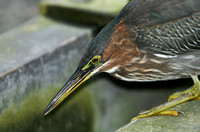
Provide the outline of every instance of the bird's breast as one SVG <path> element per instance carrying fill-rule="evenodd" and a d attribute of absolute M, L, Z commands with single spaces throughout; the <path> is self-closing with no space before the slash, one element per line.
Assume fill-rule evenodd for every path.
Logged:
<path fill-rule="evenodd" d="M 139 57 L 134 57 L 131 59 L 129 59 L 125 62 L 127 63 L 122 63 L 110 68 L 106 72 L 110 73 L 113 77 L 117 78 L 124 81 L 148 81 L 167 80 L 175 79 L 179 78 L 186 77 L 189 75 L 176 69 L 174 69 L 168 65 L 167 59 L 165 60 L 160 60 L 160 58 L 154 56 L 153 58 L 152 55 L 148 56 L 147 54 L 141 54 L 141 56 Z"/>

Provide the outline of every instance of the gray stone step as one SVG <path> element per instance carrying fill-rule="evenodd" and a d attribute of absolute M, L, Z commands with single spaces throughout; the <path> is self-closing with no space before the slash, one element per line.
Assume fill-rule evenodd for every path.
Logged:
<path fill-rule="evenodd" d="M 116 131 L 117 132 L 160 132 L 199 132 L 200 130 L 200 116 L 199 112 L 200 108 L 200 101 L 190 101 L 174 107 L 175 110 L 178 110 L 184 112 L 185 116 L 181 115 L 177 117 L 167 116 L 157 116 L 146 118 L 140 119 L 134 123 L 130 123 Z"/>
<path fill-rule="evenodd" d="M 79 38 L 87 36 L 86 38 L 88 38 L 88 34 L 90 34 L 91 30 L 85 28 L 72 26 L 73 25 L 67 25 L 63 23 L 48 19 L 44 17 L 38 17 L 34 19 L 33 19 L 21 26 L 0 36 L 0 65 L 1 67 L 0 72 L 0 76 L 6 74 L 14 69 L 18 68 L 25 64 L 26 64 L 35 59 L 39 58 L 43 55 L 53 52 L 56 49 L 61 48 L 65 46 L 69 43 L 73 42 Z M 79 44 L 82 48 L 86 46 L 81 43 Z M 90 37 L 91 39 L 91 34 Z"/>
<path fill-rule="evenodd" d="M 128 0 L 55 0 L 42 0 L 40 4 L 40 8 L 39 9 L 41 14 L 49 16 L 58 18 L 65 19 L 69 21 L 77 22 L 83 24 L 91 24 L 101 26 L 103 26 L 113 19 L 116 15 L 118 15 L 120 11 L 128 2 Z"/>

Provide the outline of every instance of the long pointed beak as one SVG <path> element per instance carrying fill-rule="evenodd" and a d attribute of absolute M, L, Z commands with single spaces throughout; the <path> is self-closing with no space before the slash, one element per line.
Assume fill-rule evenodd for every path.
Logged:
<path fill-rule="evenodd" d="M 90 78 L 91 74 L 91 73 L 93 70 L 94 69 L 89 69 L 85 71 L 80 70 L 76 70 L 76 71 L 71 77 L 60 90 L 52 100 L 46 108 L 44 112 L 44 115 L 46 115 L 50 112 L 58 105 L 70 94 L 80 85 L 88 79 Z"/>

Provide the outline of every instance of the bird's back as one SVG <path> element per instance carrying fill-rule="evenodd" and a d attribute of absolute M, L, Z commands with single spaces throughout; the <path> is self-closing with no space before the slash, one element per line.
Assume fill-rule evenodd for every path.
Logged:
<path fill-rule="evenodd" d="M 179 77 L 184 77 L 186 72 L 188 74 L 196 73 L 200 73 L 200 0 L 151 0 L 141 1 L 133 0 L 127 7 L 128 12 L 125 18 L 125 22 L 129 30 L 132 35 L 133 41 L 141 52 L 150 54 L 154 56 L 154 58 L 161 62 L 161 60 L 173 70 L 183 72 L 176 76 Z"/>

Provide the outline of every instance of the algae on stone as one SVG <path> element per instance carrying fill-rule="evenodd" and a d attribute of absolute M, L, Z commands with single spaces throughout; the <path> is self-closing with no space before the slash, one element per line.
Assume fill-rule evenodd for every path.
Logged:
<path fill-rule="evenodd" d="M 88 132 L 92 131 L 93 128 L 91 127 L 93 122 L 93 107 L 90 94 L 88 93 L 86 89 L 79 92 L 78 96 L 74 96 L 73 98 L 69 98 L 67 103 L 66 103 L 62 105 L 62 109 L 57 110 L 57 112 L 52 113 L 46 117 L 43 116 L 43 112 L 46 106 L 51 99 L 53 94 L 57 92 L 60 86 L 56 85 L 45 89 L 35 90 L 29 93 L 29 94 L 19 106 L 14 105 L 9 107 L 3 111 L 0 115 L 0 131 L 3 132 L 28 132 L 26 131 L 33 132 L 42 132 L 46 131 L 50 132 L 61 131 L 71 131 L 78 132 L 83 131 Z M 78 124 L 79 126 L 77 127 L 73 127 L 72 125 L 74 124 Z M 84 97 L 87 96 L 87 98 Z"/>

